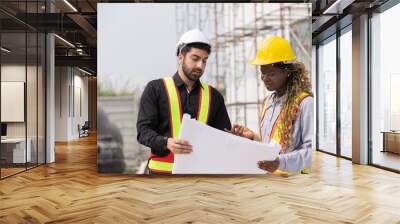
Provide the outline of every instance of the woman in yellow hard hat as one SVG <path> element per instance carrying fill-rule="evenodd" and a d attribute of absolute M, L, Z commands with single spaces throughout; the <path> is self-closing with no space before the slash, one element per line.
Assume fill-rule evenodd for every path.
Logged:
<path fill-rule="evenodd" d="M 273 161 L 258 161 L 258 167 L 269 172 L 281 174 L 302 173 L 307 173 L 310 171 L 312 152 L 313 126 L 314 126 L 313 114 L 314 108 L 313 101 L 313 97 L 309 75 L 302 62 L 295 61 L 296 57 L 290 44 L 286 39 L 278 36 L 272 36 L 264 41 L 261 45 L 257 53 L 256 58 L 251 61 L 251 64 L 260 66 L 261 78 L 268 90 L 273 92 L 271 95 L 266 97 L 263 103 L 262 111 L 260 119 L 260 132 L 257 133 L 243 126 L 236 124 L 228 131 L 234 134 L 251 139 L 267 143 L 273 140 L 281 145 L 281 149 L 279 156 Z"/>

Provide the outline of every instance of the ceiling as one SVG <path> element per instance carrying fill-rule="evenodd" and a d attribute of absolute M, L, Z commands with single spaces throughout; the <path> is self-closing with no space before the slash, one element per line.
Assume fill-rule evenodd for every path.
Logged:
<path fill-rule="evenodd" d="M 149 2 L 173 2 L 171 1 L 142 1 L 138 0 L 134 1 L 92 0 L 47 0 L 47 8 L 45 0 L 24 1 L 12 0 L 1 0 L 0 5 L 0 19 L 1 29 L 3 33 L 7 33 L 4 38 L 12 38 L 17 46 L 19 44 L 23 45 L 21 37 L 26 29 L 29 32 L 53 32 L 58 35 L 55 40 L 56 65 L 65 66 L 78 66 L 96 74 L 97 40 L 97 3 L 106 3 Z M 272 0 L 267 2 L 285 2 L 312 3 L 312 12 L 313 42 L 316 42 L 324 38 L 335 30 L 328 32 L 337 22 L 347 16 L 351 24 L 351 17 L 363 12 L 376 8 L 388 0 L 310 0 L 300 1 L 296 0 L 284 1 L 276 1 Z M 242 2 L 266 2 L 264 1 L 239 1 Z M 30 52 L 30 47 L 34 47 L 34 43 L 27 46 Z M 201 1 L 204 2 L 213 2 L 211 1 Z M 342 25 L 346 25 L 345 21 Z"/>

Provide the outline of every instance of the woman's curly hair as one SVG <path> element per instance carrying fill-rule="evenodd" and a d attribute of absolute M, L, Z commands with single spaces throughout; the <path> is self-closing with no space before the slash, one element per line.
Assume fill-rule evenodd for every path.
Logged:
<path fill-rule="evenodd" d="M 276 63 L 272 65 L 285 70 L 289 76 L 287 80 L 286 87 L 286 97 L 282 109 L 283 117 L 281 127 L 281 137 L 282 141 L 281 143 L 283 151 L 290 147 L 292 143 L 293 126 L 296 119 L 299 114 L 300 109 L 298 104 L 296 104 L 295 99 L 300 93 L 304 92 L 313 97 L 311 82 L 309 77 L 309 73 L 306 69 L 303 63 L 299 62 L 295 62 L 293 63 Z M 275 93 L 272 98 L 276 98 Z"/>

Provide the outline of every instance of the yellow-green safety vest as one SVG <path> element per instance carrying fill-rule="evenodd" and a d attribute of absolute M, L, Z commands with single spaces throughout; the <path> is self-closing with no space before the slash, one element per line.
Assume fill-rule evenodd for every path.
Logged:
<path fill-rule="evenodd" d="M 285 115 L 284 114 L 282 110 L 281 111 L 274 123 L 273 127 L 269 136 L 269 141 L 273 140 L 272 139 L 282 146 L 280 147 L 285 147 L 283 144 L 283 136 L 281 136 L 281 131 L 283 127 L 283 124 L 282 119 L 283 121 Z M 288 175 L 292 175 L 301 173 L 302 174 L 309 174 L 311 171 L 311 169 L 307 167 L 300 172 L 289 172 L 281 170 L 277 170 L 273 173 L 275 174 L 287 176 Z M 262 109 L 260 121 L 261 121 L 260 130 L 260 135 L 262 138 L 262 133 L 261 129 L 268 106 L 268 100 L 269 96 L 267 96 L 264 101 Z M 298 110 L 299 108 L 301 103 L 305 97 L 310 96 L 310 94 L 305 92 L 301 92 L 298 96 L 296 96 L 294 104 L 298 106 L 293 109 Z"/>
<path fill-rule="evenodd" d="M 168 96 L 169 107 L 170 113 L 170 122 L 171 138 L 179 138 L 180 134 L 181 123 L 182 117 L 182 109 L 179 92 L 176 86 L 172 77 L 167 77 L 162 79 Z M 211 87 L 205 83 L 201 83 L 201 86 L 199 96 L 199 103 L 197 115 L 197 120 L 202 123 L 207 124 L 209 116 L 210 105 L 211 101 Z M 155 172 L 168 173 L 172 173 L 174 159 L 174 155 L 171 151 L 167 156 L 161 157 L 151 154 L 148 166 L 151 171 Z"/>

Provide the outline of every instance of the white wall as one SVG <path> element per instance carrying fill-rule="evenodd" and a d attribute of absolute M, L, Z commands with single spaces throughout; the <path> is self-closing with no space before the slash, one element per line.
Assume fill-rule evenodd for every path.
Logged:
<path fill-rule="evenodd" d="M 1 81 L 5 82 L 9 81 L 12 82 L 16 81 L 21 82 L 25 82 L 26 84 L 26 72 L 27 70 L 29 75 L 32 72 L 34 68 L 31 66 L 25 67 L 25 65 L 19 65 L 16 64 L 12 65 L 2 65 L 1 68 Z M 25 135 L 26 129 L 25 131 L 26 122 L 7 122 L 7 136 L 10 137 L 25 137 Z M 36 92 L 32 93 L 28 92 L 27 95 L 29 97 L 34 97 L 36 96 Z M 32 119 L 31 114 L 28 114 L 28 120 L 31 121 Z M 7 110 L 7 108 L 1 108 L 1 110 Z M 27 126 L 30 128 L 32 125 Z"/>
<path fill-rule="evenodd" d="M 10 102 L 11 106 L 5 106 L 2 100 L 2 114 L 7 113 L 21 114 L 19 116 L 20 121 L 14 122 L 7 122 L 7 137 L 12 138 L 24 138 L 26 135 L 31 144 L 30 146 L 32 153 L 33 162 L 36 162 L 36 158 L 38 158 L 40 163 L 44 163 L 45 155 L 44 157 L 45 144 L 44 137 L 45 133 L 44 126 L 45 128 L 44 103 L 45 98 L 44 81 L 44 74 L 41 66 L 35 66 L 15 63 L 13 64 L 4 64 L 1 66 L 2 84 L 3 87 L 4 82 L 21 82 L 25 83 L 25 90 L 24 88 L 17 90 L 20 92 L 14 94 L 22 94 L 18 103 L 15 98 Z M 4 91 L 7 89 L 2 88 L 2 99 L 7 98 L 11 98 L 6 94 L 12 94 L 11 92 Z M 13 104 L 19 104 L 19 108 L 13 108 Z M 24 93 L 26 89 L 26 100 Z M 24 116 L 26 111 L 26 120 Z M 3 116 L 1 120 L 5 120 Z"/>
<path fill-rule="evenodd" d="M 88 78 L 85 76 L 77 69 L 69 67 L 56 67 L 56 80 L 55 87 L 56 85 L 55 98 L 55 114 L 56 126 L 55 141 L 68 141 L 79 138 L 78 128 L 78 124 L 83 125 L 88 119 Z M 81 114 L 79 109 L 81 105 Z"/>
<path fill-rule="evenodd" d="M 26 69 L 25 65 L 20 65 L 14 64 L 16 65 L 2 65 L 1 68 L 1 81 L 4 82 L 10 81 L 11 82 L 26 82 L 25 78 L 26 74 Z M 24 137 L 25 135 L 25 122 L 10 122 L 12 123 L 8 123 L 7 134 L 10 137 Z M 6 110 L 9 108 L 1 108 L 1 110 Z M 28 71 L 32 68 L 28 66 Z M 4 97 L 3 95 L 2 98 Z"/>
<path fill-rule="evenodd" d="M 69 116 L 68 111 L 69 104 L 68 103 L 69 98 L 68 93 L 68 86 L 70 82 L 68 74 L 68 67 L 56 67 L 55 72 L 55 129 L 55 141 L 68 141 L 68 128 L 67 121 Z"/>
<path fill-rule="evenodd" d="M 71 99 L 74 99 L 74 106 L 71 111 L 72 111 L 71 128 L 72 126 L 71 133 L 70 131 L 71 138 L 78 138 L 79 133 L 77 128 L 78 124 L 83 125 L 85 121 L 88 121 L 88 78 L 87 76 L 83 77 L 80 72 L 75 69 L 74 72 L 74 84 L 73 82 L 74 89 L 73 87 L 74 93 L 73 91 L 74 96 L 71 96 Z"/>

